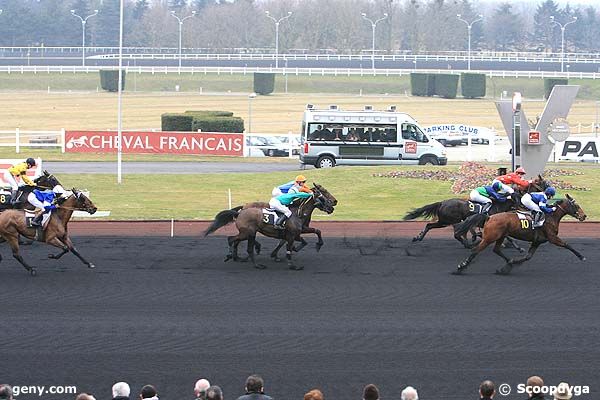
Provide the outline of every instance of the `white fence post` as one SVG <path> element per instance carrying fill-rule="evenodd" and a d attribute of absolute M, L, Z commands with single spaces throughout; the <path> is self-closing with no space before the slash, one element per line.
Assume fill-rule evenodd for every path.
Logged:
<path fill-rule="evenodd" d="M 249 157 L 250 155 L 250 147 L 246 145 L 247 139 L 247 135 L 245 130 L 243 133 L 243 141 L 242 145 L 243 157 Z"/>
<path fill-rule="evenodd" d="M 294 158 L 293 151 L 294 148 L 293 137 L 292 131 L 288 131 L 288 135 L 289 151 L 289 157 L 290 159 Z"/>
<path fill-rule="evenodd" d="M 494 162 L 495 160 L 495 146 L 496 134 L 495 130 L 492 130 L 492 134 L 489 140 L 488 147 L 488 161 L 490 162 Z"/>
<path fill-rule="evenodd" d="M 20 128 L 16 128 L 15 135 L 15 151 L 18 155 L 20 152 Z"/>
<path fill-rule="evenodd" d="M 64 153 L 65 153 L 65 145 L 66 147 L 65 138 L 65 128 L 61 128 L 61 134 L 60 132 L 61 138 L 61 152 Z"/>

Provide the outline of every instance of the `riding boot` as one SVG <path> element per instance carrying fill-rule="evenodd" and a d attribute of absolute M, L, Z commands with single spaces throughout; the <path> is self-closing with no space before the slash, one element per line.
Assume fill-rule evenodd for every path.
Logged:
<path fill-rule="evenodd" d="M 10 202 L 11 206 L 14 206 L 16 204 L 18 192 L 20 192 L 17 190 L 12 190 L 11 193 Z"/>
<path fill-rule="evenodd" d="M 533 227 L 535 228 L 539 228 L 542 227 L 543 224 L 545 219 L 544 217 L 544 213 L 542 212 L 536 212 L 534 215 Z"/>
<path fill-rule="evenodd" d="M 41 212 L 40 210 L 32 220 L 31 223 L 32 226 L 36 226 L 38 227 L 42 226 L 42 221 L 44 213 L 43 209 Z"/>
<path fill-rule="evenodd" d="M 285 229 L 284 222 L 289 218 L 284 214 L 280 214 L 278 218 L 275 222 L 274 227 L 281 230 Z"/>
<path fill-rule="evenodd" d="M 488 213 L 492 206 L 492 203 L 485 203 L 482 208 L 482 214 L 488 214 Z"/>

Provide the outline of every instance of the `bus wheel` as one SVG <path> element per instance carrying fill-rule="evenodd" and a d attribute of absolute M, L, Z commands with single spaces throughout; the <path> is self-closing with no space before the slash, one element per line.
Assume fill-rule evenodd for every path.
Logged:
<path fill-rule="evenodd" d="M 430 156 L 426 156 L 422 158 L 421 157 L 419 164 L 422 165 L 439 165 L 439 161 L 437 158 Z"/>
<path fill-rule="evenodd" d="M 335 166 L 335 161 L 333 157 L 329 156 L 323 156 L 318 159 L 316 164 L 316 168 L 331 168 Z"/>

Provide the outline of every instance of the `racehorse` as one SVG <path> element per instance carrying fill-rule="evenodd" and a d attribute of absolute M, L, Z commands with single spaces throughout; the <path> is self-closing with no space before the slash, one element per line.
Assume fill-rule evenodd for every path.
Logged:
<path fill-rule="evenodd" d="M 566 248 L 584 262 L 585 257 L 558 236 L 560 222 L 565 215 L 569 215 L 581 221 L 586 220 L 586 214 L 570 195 L 566 193 L 566 200 L 559 200 L 555 203 L 556 211 L 546 215 L 545 222 L 541 228 L 532 229 L 532 220 L 520 218 L 516 211 L 502 213 L 489 216 L 475 214 L 456 226 L 459 232 L 466 232 L 473 226 L 479 224 L 481 219 L 485 219 L 482 241 L 474 248 L 469 256 L 459 264 L 454 274 L 461 274 L 478 254 L 494 241 L 495 244 L 493 251 L 506 261 L 506 265 L 496 271 L 497 274 L 508 274 L 514 266 L 531 259 L 539 246 L 547 241 L 557 246 Z M 523 258 L 511 259 L 501 252 L 501 245 L 507 236 L 532 243 L 527 253 Z"/>
<path fill-rule="evenodd" d="M 51 254 L 48 257 L 52 259 L 58 259 L 70 251 L 80 259 L 85 264 L 90 268 L 95 268 L 95 265 L 85 260 L 74 246 L 68 234 L 67 226 L 74 210 L 86 211 L 91 214 L 95 213 L 97 209 L 95 205 L 82 193 L 73 188 L 70 194 L 69 192 L 57 199 L 58 205 L 57 209 L 52 212 L 41 236 L 36 228 L 27 226 L 25 210 L 6 210 L 0 214 L 0 241 L 7 241 L 12 250 L 13 257 L 34 277 L 37 273 L 36 269 L 25 262 L 19 251 L 19 244 L 18 237 L 21 235 L 31 239 L 43 242 L 55 247 L 62 249 L 61 253 L 55 255 Z M 0 261 L 3 259 L 0 254 Z"/>
<path fill-rule="evenodd" d="M 6 195 L 0 195 L 0 211 L 8 209 L 24 209 L 22 208 L 32 209 L 32 207 L 27 200 L 27 196 L 35 189 L 40 189 L 42 190 L 51 189 L 60 184 L 59 180 L 54 176 L 44 169 L 43 174 L 33 180 L 36 185 L 32 186 L 26 185 L 19 187 L 19 194 L 17 195 L 15 204 L 10 204 Z"/>
<path fill-rule="evenodd" d="M 318 240 L 316 244 L 317 253 L 324 244 L 320 230 L 309 226 L 310 224 L 312 215 L 309 215 L 302 228 L 301 234 L 314 234 L 317 236 Z M 329 200 L 332 206 L 336 206 L 338 204 L 338 200 L 326 189 L 323 186 L 313 183 L 313 187 L 311 190 L 317 189 L 323 196 Z M 236 207 L 232 209 L 238 211 L 242 209 L 253 208 L 269 208 L 269 204 L 265 202 L 253 202 L 251 203 L 247 203 L 242 206 Z M 279 251 L 286 242 L 285 239 L 281 239 L 277 247 L 272 252 L 270 256 L 272 258 L 276 261 L 280 261 L 278 254 Z M 305 240 L 300 237 L 297 241 L 300 241 L 300 246 L 292 248 L 296 253 L 308 244 Z M 259 254 L 262 246 L 256 239 L 255 241 L 255 250 L 257 254 Z"/>
<path fill-rule="evenodd" d="M 235 220 L 238 231 L 238 235 L 228 236 L 229 254 L 224 261 L 231 259 L 237 260 L 237 246 L 241 241 L 248 240 L 247 253 L 254 266 L 259 269 L 265 269 L 264 265 L 256 263 L 254 256 L 256 233 L 259 232 L 268 237 L 283 239 L 287 245 L 286 256 L 289 268 L 295 270 L 300 270 L 304 267 L 295 266 L 292 261 L 293 242 L 297 240 L 304 241 L 300 236 L 307 221 L 309 221 L 315 207 L 329 214 L 334 211 L 334 207 L 330 199 L 315 187 L 312 196 L 305 198 L 297 207 L 291 207 L 292 215 L 287 221 L 283 230 L 277 229 L 271 224 L 265 223 L 261 209 L 253 207 L 239 210 L 225 210 L 218 213 L 213 222 L 204 233 L 205 237 Z"/>
<path fill-rule="evenodd" d="M 454 198 L 426 205 L 420 208 L 414 209 L 404 216 L 403 220 L 412 220 L 420 217 L 429 218 L 436 216 L 438 221 L 428 223 L 422 231 L 417 236 L 413 238 L 413 242 L 418 241 L 422 241 L 430 229 L 441 228 L 459 223 L 475 213 L 471 202 L 462 199 Z M 488 213 L 491 215 L 494 214 L 508 211 L 515 206 L 519 204 L 519 198 L 513 198 L 512 201 L 501 203 L 494 202 Z M 538 178 L 529 185 L 527 192 L 543 191 L 549 184 L 538 174 Z M 461 242 L 465 248 L 471 248 L 474 246 L 468 242 L 465 235 L 457 235 L 455 230 L 454 237 Z M 518 248 L 517 244 L 511 241 L 513 247 Z M 510 197 L 519 197 L 514 195 Z"/>

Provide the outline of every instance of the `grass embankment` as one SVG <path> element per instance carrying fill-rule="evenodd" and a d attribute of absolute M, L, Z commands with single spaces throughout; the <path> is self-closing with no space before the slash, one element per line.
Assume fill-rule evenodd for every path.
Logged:
<path fill-rule="evenodd" d="M 269 173 L 182 175 L 125 175 L 123 184 L 117 185 L 115 175 L 65 175 L 59 177 L 67 187 L 89 188 L 93 200 L 101 210 L 111 210 L 111 219 L 212 219 L 217 212 L 228 207 L 228 189 L 232 190 L 233 206 L 252 201 L 268 201 L 273 186 L 293 178 L 292 173 L 286 172 Z M 340 201 L 333 215 L 316 218 L 331 220 L 400 220 L 408 210 L 427 204 L 454 197 L 450 190 L 451 182 L 372 177 L 373 173 L 404 169 L 429 169 L 424 167 L 389 167 L 339 167 L 327 170 L 310 170 L 305 173 L 309 180 L 322 184 Z M 568 177 L 563 179 L 573 184 L 590 188 L 588 192 L 569 192 L 578 201 L 591 220 L 600 220 L 600 206 L 597 201 L 597 194 L 600 190 L 600 169 L 591 167 L 581 169 L 585 175 Z M 458 167 L 447 166 L 442 168 L 453 170 Z"/>

